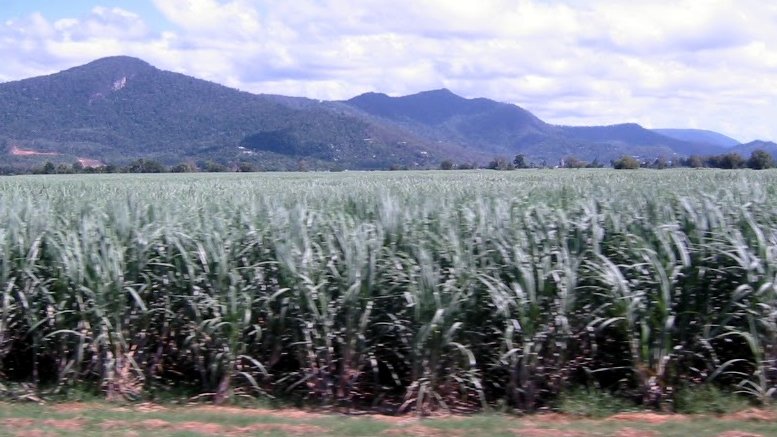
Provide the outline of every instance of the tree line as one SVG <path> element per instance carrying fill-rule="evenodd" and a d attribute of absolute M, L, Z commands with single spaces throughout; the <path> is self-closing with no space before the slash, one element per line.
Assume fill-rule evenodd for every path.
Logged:
<path fill-rule="evenodd" d="M 184 162 L 171 166 L 166 165 L 154 159 L 138 159 L 124 166 L 112 164 L 97 166 L 86 166 L 78 161 L 71 164 L 61 163 L 56 164 L 50 161 L 44 163 L 40 165 L 28 168 L 10 167 L 0 167 L 0 175 L 29 174 L 100 174 L 123 173 L 183 173 L 206 172 L 262 172 L 268 170 L 261 166 L 251 162 L 240 162 L 227 165 L 213 161 L 196 162 L 192 161 Z M 293 170 L 298 171 L 309 171 L 307 161 L 301 160 Z M 329 170 L 335 172 L 345 170 L 340 164 L 334 164 Z"/>
<path fill-rule="evenodd" d="M 154 159 L 138 159 L 125 166 L 109 164 L 95 167 L 84 165 L 78 161 L 72 164 L 55 164 L 49 161 L 39 166 L 25 169 L 0 167 L 0 174 L 89 174 L 112 173 L 180 173 L 203 172 L 259 172 L 267 170 L 251 162 L 242 162 L 226 165 L 213 161 L 196 162 L 190 161 L 168 166 Z M 750 157 L 746 158 L 734 152 L 717 155 L 691 155 L 687 157 L 672 159 L 661 156 L 650 159 L 642 159 L 633 156 L 625 155 L 609 162 L 613 169 L 638 169 L 642 168 L 661 169 L 676 167 L 734 169 L 748 168 L 757 170 L 773 168 L 777 163 L 770 153 L 762 149 L 757 149 L 751 153 Z M 476 162 L 455 163 L 451 158 L 442 161 L 439 168 L 443 170 L 459 170 L 480 169 L 507 170 L 539 168 L 604 168 L 606 165 L 597 159 L 588 162 L 573 156 L 564 157 L 552 166 L 544 161 L 537 163 L 528 160 L 524 154 L 518 154 L 513 159 L 503 156 L 496 157 L 485 166 L 481 166 Z M 302 159 L 295 171 L 308 171 L 308 166 Z M 329 171 L 337 172 L 346 170 L 340 165 L 335 163 Z M 390 170 L 408 170 L 408 167 L 391 166 Z"/>
<path fill-rule="evenodd" d="M 754 150 L 748 159 L 735 152 L 706 156 L 694 155 L 673 159 L 663 156 L 647 159 L 628 155 L 624 155 L 617 159 L 610 161 L 610 166 L 615 169 L 637 169 L 641 168 L 662 169 L 673 167 L 734 169 L 750 168 L 758 170 L 773 168 L 776 163 L 772 154 L 762 149 Z M 548 165 L 545 161 L 538 163 L 528 161 L 525 155 L 519 153 L 512 160 L 505 156 L 497 156 L 484 167 L 480 167 L 475 163 L 468 163 L 456 164 L 453 160 L 447 159 L 441 162 L 440 169 L 445 170 L 483 168 L 497 170 L 507 170 L 537 168 L 568 168 L 572 169 L 589 168 L 604 168 L 605 164 L 596 159 L 588 162 L 573 156 L 569 156 L 561 159 L 555 165 Z"/>

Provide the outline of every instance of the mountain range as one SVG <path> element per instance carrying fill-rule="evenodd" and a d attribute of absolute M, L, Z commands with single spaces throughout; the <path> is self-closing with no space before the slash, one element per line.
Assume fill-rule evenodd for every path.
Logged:
<path fill-rule="evenodd" d="M 777 153 L 777 144 L 769 142 L 743 144 L 715 132 L 679 129 L 652 130 L 630 123 L 607 126 L 560 126 L 548 124 L 521 107 L 482 98 L 465 99 L 444 88 L 402 97 L 370 92 L 345 101 L 325 101 L 277 95 L 248 93 L 177 73 L 160 70 L 137 58 L 109 57 L 51 75 L 0 84 L 0 153 L 6 166 L 33 166 L 43 161 L 124 164 L 139 158 L 153 158 L 167 164 L 212 161 L 228 164 L 250 162 L 267 169 L 284 170 L 300 168 L 325 169 L 337 166 L 348 169 L 422 168 L 435 167 L 444 159 L 485 164 L 496 156 L 524 155 L 529 162 L 552 164 L 565 157 L 606 162 L 625 154 L 647 158 L 716 154 L 732 151 L 747 155 L 759 147 Z"/>

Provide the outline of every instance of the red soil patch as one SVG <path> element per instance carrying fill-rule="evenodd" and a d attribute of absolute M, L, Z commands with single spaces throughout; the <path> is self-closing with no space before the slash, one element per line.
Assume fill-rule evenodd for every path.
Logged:
<path fill-rule="evenodd" d="M 388 423 L 397 426 L 408 426 L 413 424 L 417 424 L 419 421 L 418 417 L 414 416 L 399 416 L 377 415 L 365 415 L 360 417 L 366 418 L 374 420 L 385 423 Z"/>
<path fill-rule="evenodd" d="M 760 410 L 754 409 L 747 410 L 731 414 L 725 415 L 722 417 L 724 420 L 747 421 L 777 421 L 777 413 L 769 411 Z"/>
<path fill-rule="evenodd" d="M 163 420 L 157 419 L 149 419 L 141 422 L 137 423 L 137 425 L 147 429 L 166 428 L 173 425 L 169 422 Z M 180 425 L 179 423 L 175 423 L 176 426 Z"/>
<path fill-rule="evenodd" d="M 280 410 L 258 409 L 245 409 L 233 407 L 203 406 L 199 406 L 189 409 L 187 407 L 186 411 L 222 414 L 228 414 L 271 417 L 298 420 L 305 420 L 318 419 L 328 417 L 332 417 L 318 413 L 313 413 L 300 410 Z"/>
<path fill-rule="evenodd" d="M 183 431 L 194 432 L 209 435 L 227 435 L 225 432 L 225 427 L 217 424 L 197 422 L 179 422 L 181 423 L 168 424 L 168 427 L 174 427 L 176 431 Z M 150 430 L 157 428 L 148 428 Z"/>
<path fill-rule="evenodd" d="M 429 437 L 447 437 L 453 435 L 460 435 L 456 430 L 443 430 L 417 425 L 391 429 L 381 432 L 381 435 L 392 436 L 406 436 Z"/>
<path fill-rule="evenodd" d="M 122 421 L 106 421 L 100 424 L 100 427 L 105 430 L 120 428 L 138 428 L 149 431 L 174 428 L 178 431 L 190 431 L 204 434 L 217 435 L 223 435 L 226 429 L 220 425 L 200 422 L 171 422 L 155 419 L 151 419 L 140 422 Z"/>
<path fill-rule="evenodd" d="M 557 425 L 565 425 L 581 419 L 580 417 L 557 413 L 549 413 L 545 414 L 540 414 L 528 416 L 522 422 L 523 425 L 529 427 L 534 427 L 535 425 L 551 423 Z"/>
<path fill-rule="evenodd" d="M 512 430 L 518 437 L 587 437 L 591 435 L 581 431 L 567 431 L 554 429 L 534 428 L 527 428 L 523 429 L 516 429 Z"/>
<path fill-rule="evenodd" d="M 0 421 L 0 425 L 4 425 L 7 428 L 24 428 L 32 426 L 36 423 L 36 419 L 26 418 L 8 418 Z"/>
<path fill-rule="evenodd" d="M 120 421 L 108 420 L 101 423 L 100 422 L 100 427 L 105 430 L 110 430 L 112 429 L 131 426 L 131 422 L 124 421 Z"/>
<path fill-rule="evenodd" d="M 100 167 L 104 165 L 101 161 L 92 159 L 82 158 L 78 158 L 77 160 L 79 163 L 85 167 Z"/>
<path fill-rule="evenodd" d="M 150 403 L 142 403 L 133 407 L 133 411 L 136 411 L 146 413 L 159 412 L 168 411 L 169 409 L 163 406 Z"/>
<path fill-rule="evenodd" d="M 36 429 L 32 430 L 28 430 L 16 431 L 13 436 L 20 437 L 54 437 L 57 435 L 52 433 Z"/>
<path fill-rule="evenodd" d="M 653 424 L 659 424 L 671 422 L 685 421 L 689 419 L 687 416 L 672 414 L 661 414 L 645 412 L 643 413 L 621 413 L 610 417 L 605 420 L 612 421 L 641 422 Z"/>
<path fill-rule="evenodd" d="M 44 426 L 61 430 L 72 431 L 76 431 L 81 429 L 86 422 L 86 419 L 48 419 L 43 422 Z"/>
<path fill-rule="evenodd" d="M 624 428 L 613 435 L 613 437 L 657 437 L 658 433 L 654 431 L 643 430 L 639 430 L 631 428 Z"/>
<path fill-rule="evenodd" d="M 54 156 L 59 154 L 57 153 L 43 152 L 39 152 L 31 150 L 22 149 L 15 146 L 11 148 L 11 155 L 22 156 L 30 156 L 34 155 L 49 156 Z"/>
<path fill-rule="evenodd" d="M 749 433 L 740 431 L 730 431 L 723 433 L 716 436 L 717 437 L 766 437 L 760 434 Z"/>
<path fill-rule="evenodd" d="M 246 434 L 261 433 L 266 433 L 276 431 L 280 431 L 289 434 L 297 435 L 310 434 L 319 434 L 328 431 L 321 427 L 309 425 L 275 424 L 258 424 L 245 427 L 234 427 L 224 426 L 217 424 L 201 422 L 169 422 L 157 419 L 151 419 L 139 422 L 123 421 L 106 421 L 100 424 L 100 427 L 105 430 L 120 428 L 139 428 L 147 431 L 167 429 L 173 429 L 176 431 L 185 431 L 198 433 L 207 435 L 234 436 Z"/>
<path fill-rule="evenodd" d="M 264 433 L 276 431 L 280 431 L 284 433 L 296 435 L 315 434 L 322 434 L 328 430 L 319 426 L 309 425 L 283 424 L 257 424 L 246 427 L 239 427 L 228 429 L 233 433 L 243 434 L 244 433 L 255 433 L 260 432 Z"/>
<path fill-rule="evenodd" d="M 11 155 L 20 156 L 57 156 L 61 153 L 47 152 L 40 152 L 32 150 L 24 149 L 15 146 L 11 148 L 10 153 Z M 78 158 L 77 161 L 85 167 L 100 167 L 104 165 L 101 161 L 92 159 L 84 158 Z"/>

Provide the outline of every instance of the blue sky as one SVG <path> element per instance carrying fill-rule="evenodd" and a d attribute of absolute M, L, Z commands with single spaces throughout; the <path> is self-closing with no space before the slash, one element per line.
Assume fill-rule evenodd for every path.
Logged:
<path fill-rule="evenodd" d="M 140 14 L 148 23 L 161 30 L 173 28 L 172 24 L 161 14 L 151 1 L 115 0 L 104 0 L 100 1 L 90 0 L 0 0 L 0 21 L 22 18 L 36 12 L 40 13 L 48 19 L 55 20 L 80 16 L 87 14 L 96 6 L 117 7 Z"/>
<path fill-rule="evenodd" d="M 649 128 L 669 127 L 710 129 L 744 141 L 777 138 L 777 1 L 745 0 L 479 0 L 0 0 L 0 82 L 48 74 L 110 55 L 136 56 L 158 67 L 206 79 L 251 92 L 293 95 L 322 99 L 343 99 L 372 90 L 396 96 L 444 87 L 466 97 L 483 97 L 518 104 L 549 122 L 570 125 L 601 125 L 635 121 Z"/>

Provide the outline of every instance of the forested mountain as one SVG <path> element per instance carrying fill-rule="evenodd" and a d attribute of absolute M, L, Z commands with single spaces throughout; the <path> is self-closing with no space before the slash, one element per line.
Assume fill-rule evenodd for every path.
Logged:
<path fill-rule="evenodd" d="M 334 166 L 350 169 L 379 169 L 394 166 L 413 168 L 436 167 L 443 159 L 484 164 L 494 156 L 524 154 L 529 161 L 551 165 L 568 156 L 605 162 L 625 154 L 646 157 L 720 154 L 724 147 L 692 138 L 688 141 L 630 124 L 592 127 L 553 126 L 520 107 L 483 98 L 466 99 L 444 89 L 400 97 L 370 92 L 339 103 L 276 95 L 256 95 L 176 73 L 160 70 L 137 58 L 111 57 L 47 76 L 0 84 L 0 152 L 6 165 L 32 165 L 43 161 L 123 164 L 139 158 L 152 158 L 168 163 L 215 161 L 229 166 L 248 161 L 262 168 L 283 170 L 300 168 L 323 169 Z M 740 145 L 731 150 L 745 150 L 752 145 Z"/>
<path fill-rule="evenodd" d="M 608 126 L 556 126 L 546 123 L 524 109 L 517 106 L 481 98 L 467 99 L 457 96 L 448 90 L 444 89 L 400 97 L 390 97 L 384 94 L 372 93 L 363 94 L 344 102 L 383 122 L 389 122 L 429 139 L 455 143 L 494 154 L 504 154 L 510 156 L 520 153 L 537 162 L 553 163 L 564 157 L 573 156 L 590 161 L 596 159 L 605 162 L 625 154 L 646 157 L 701 154 L 706 155 L 723 153 L 724 149 L 719 145 L 707 142 L 685 141 L 646 129 L 637 124 L 631 123 Z"/>
<path fill-rule="evenodd" d="M 741 142 L 722 134 L 708 130 L 694 129 L 653 129 L 654 132 L 683 141 L 704 144 L 716 145 L 723 147 L 733 147 L 739 145 Z"/>
<path fill-rule="evenodd" d="M 248 160 L 272 168 L 295 168 L 301 158 L 314 168 L 335 163 L 347 168 L 385 168 L 393 164 L 424 166 L 433 165 L 450 154 L 451 150 L 404 132 L 336 111 L 320 104 L 292 105 L 275 97 L 250 94 L 180 74 L 159 70 L 140 60 L 126 57 L 114 57 L 103 59 L 53 75 L 0 84 L 0 135 L 10 156 L 28 160 L 35 157 L 32 153 L 55 153 L 60 155 L 42 155 L 49 159 L 87 158 L 104 162 L 124 162 L 140 157 L 151 157 L 170 164 L 188 159 L 230 162 Z M 454 150 L 472 159 L 478 156 L 461 150 Z"/>
<path fill-rule="evenodd" d="M 769 141 L 763 141 L 757 140 L 748 143 L 742 144 L 734 147 L 729 151 L 733 152 L 738 153 L 743 156 L 747 156 L 754 151 L 759 149 L 764 150 L 770 153 L 777 158 L 777 143 Z"/>

